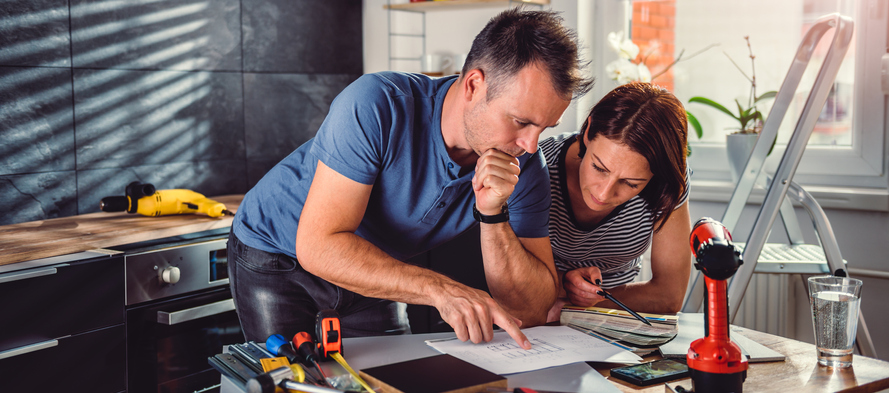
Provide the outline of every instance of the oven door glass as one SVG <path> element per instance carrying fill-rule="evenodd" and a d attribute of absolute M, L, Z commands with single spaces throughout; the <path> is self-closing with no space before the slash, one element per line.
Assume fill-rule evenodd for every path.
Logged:
<path fill-rule="evenodd" d="M 229 287 L 221 288 L 144 305 L 137 305 L 127 310 L 127 387 L 129 393 L 148 392 L 192 392 L 217 391 L 221 375 L 209 365 L 208 358 L 222 352 L 223 345 L 243 342 L 244 338 L 233 306 Z"/>

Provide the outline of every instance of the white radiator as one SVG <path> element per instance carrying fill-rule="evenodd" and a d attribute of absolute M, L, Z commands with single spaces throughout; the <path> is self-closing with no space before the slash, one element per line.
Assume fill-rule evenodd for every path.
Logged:
<path fill-rule="evenodd" d="M 800 275 L 788 274 L 762 274 L 758 273 L 753 275 L 740 305 L 740 309 L 732 324 L 784 337 L 790 337 L 795 336 L 796 328 L 797 306 L 796 295 L 791 280 L 799 280 Z"/>

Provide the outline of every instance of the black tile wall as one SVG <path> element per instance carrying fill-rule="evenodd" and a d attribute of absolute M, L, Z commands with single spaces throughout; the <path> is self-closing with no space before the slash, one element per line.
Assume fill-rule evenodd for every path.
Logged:
<path fill-rule="evenodd" d="M 362 29 L 361 0 L 294 1 L 290 0 L 242 0 L 243 8 L 244 72 L 284 72 L 295 73 L 360 74 L 362 70 Z"/>
<path fill-rule="evenodd" d="M 77 124 L 77 169 L 122 168 L 138 165 L 191 161 L 217 160 L 244 156 L 243 101 L 241 74 L 224 72 L 134 71 L 113 69 L 109 70 L 74 70 L 74 101 Z"/>
<path fill-rule="evenodd" d="M 73 66 L 78 67 L 88 67 L 140 69 L 199 70 L 227 70 L 236 71 L 241 69 L 241 52 L 240 13 L 239 0 L 167 0 L 144 2 L 93 0 L 71 0 L 71 31 Z"/>
<path fill-rule="evenodd" d="M 297 147 L 314 136 L 324 119 L 335 96 L 361 75 L 289 74 L 256 74 L 244 73 L 245 103 L 245 119 L 246 151 L 248 163 L 255 163 L 263 173 L 289 154 Z M 252 187 L 259 179 L 250 177 Z M 279 116 L 286 112 L 290 116 Z"/>
<path fill-rule="evenodd" d="M 0 6 L 0 64 L 7 65 L 51 66 L 66 67 L 71 66 L 69 22 L 69 8 L 67 0 L 3 0 Z"/>
<path fill-rule="evenodd" d="M 361 0 L 158 0 L 138 2 L 97 0 L 3 0 L 0 9 L 0 206 L 0 225 L 96 212 L 102 196 L 122 195 L 126 184 L 136 180 L 154 184 L 158 189 L 187 188 L 209 196 L 244 193 L 278 161 L 314 135 L 335 96 L 362 73 Z"/>
<path fill-rule="evenodd" d="M 29 174 L 0 176 L 0 200 L 3 206 L 0 216 L 0 225 L 77 215 L 76 194 L 74 171 L 58 171 Z"/>
<path fill-rule="evenodd" d="M 32 173 L 75 169 L 73 110 L 72 111 L 71 68 L 27 67 L 8 67 L 0 66 L 0 175 Z"/>

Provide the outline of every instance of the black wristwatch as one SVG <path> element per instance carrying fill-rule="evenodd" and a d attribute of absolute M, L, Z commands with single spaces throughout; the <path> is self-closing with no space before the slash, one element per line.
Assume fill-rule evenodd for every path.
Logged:
<path fill-rule="evenodd" d="M 472 206 L 473 212 L 473 216 L 476 221 L 489 224 L 507 222 L 509 219 L 508 205 L 503 205 L 501 213 L 494 215 L 485 215 L 479 212 L 474 202 Z"/>

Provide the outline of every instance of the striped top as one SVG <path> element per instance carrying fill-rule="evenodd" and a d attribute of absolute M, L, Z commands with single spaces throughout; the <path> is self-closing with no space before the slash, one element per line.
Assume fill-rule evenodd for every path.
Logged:
<path fill-rule="evenodd" d="M 538 146 L 546 160 L 549 172 L 552 201 L 550 210 L 549 233 L 556 266 L 560 273 L 582 267 L 595 266 L 602 271 L 602 287 L 607 289 L 632 282 L 641 269 L 641 257 L 651 244 L 654 224 L 653 215 L 646 202 L 638 195 L 617 207 L 605 218 L 593 228 L 585 228 L 578 224 L 571 208 L 566 184 L 561 181 L 565 178 L 565 159 L 568 148 L 576 139 L 577 133 L 565 133 L 542 140 Z M 686 178 L 686 190 L 680 201 L 680 205 L 686 202 L 688 195 L 688 172 Z"/>

